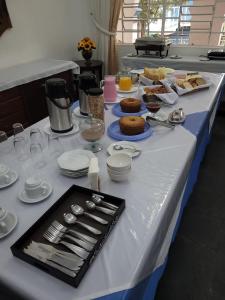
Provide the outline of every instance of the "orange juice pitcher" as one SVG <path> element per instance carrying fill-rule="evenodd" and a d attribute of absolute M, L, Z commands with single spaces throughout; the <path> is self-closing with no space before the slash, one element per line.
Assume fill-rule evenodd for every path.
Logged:
<path fill-rule="evenodd" d="M 132 78 L 131 74 L 127 73 L 129 72 L 124 73 L 126 72 L 122 72 L 117 75 L 118 79 L 119 87 L 119 89 L 123 91 L 130 91 L 132 87 Z"/>

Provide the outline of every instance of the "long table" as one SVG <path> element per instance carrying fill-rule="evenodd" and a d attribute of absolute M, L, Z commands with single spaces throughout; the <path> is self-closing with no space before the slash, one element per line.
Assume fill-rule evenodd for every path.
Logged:
<path fill-rule="evenodd" d="M 183 126 L 179 125 L 173 130 L 158 126 L 154 128 L 153 135 L 149 138 L 139 142 L 142 151 L 141 155 L 133 160 L 131 177 L 128 182 L 118 183 L 111 181 L 107 173 L 106 164 L 106 149 L 113 140 L 105 134 L 102 142 L 105 149 L 98 153 L 102 192 L 125 198 L 126 202 L 126 209 L 112 233 L 78 288 L 76 289 L 38 269 L 12 256 L 10 246 L 74 183 L 89 188 L 89 183 L 87 177 L 75 179 L 68 178 L 60 175 L 55 161 L 50 160 L 44 169 L 43 174 L 54 187 L 54 192 L 47 200 L 35 205 L 26 205 L 17 199 L 17 195 L 23 186 L 23 181 L 20 177 L 17 183 L 8 188 L 0 190 L 0 205 L 18 216 L 19 222 L 13 233 L 4 239 L 0 240 L 0 283 L 29 299 L 59 299 L 76 300 L 97 298 L 102 299 L 153 299 L 156 287 L 165 267 L 169 248 L 174 238 L 185 206 L 197 177 L 198 168 L 206 146 L 209 141 L 212 126 L 220 98 L 224 75 L 212 74 L 208 73 L 207 75 L 214 84 L 207 90 L 180 97 L 178 103 L 171 107 L 163 107 L 162 111 L 168 113 L 176 108 L 183 107 L 187 117 Z M 83 141 L 78 134 L 60 138 L 65 150 L 83 147 Z M 116 119 L 109 108 L 106 112 L 106 124 L 109 124 Z M 5 158 L 4 162 L 12 165 L 17 168 L 16 159 L 12 155 Z M 43 128 L 48 120 L 46 119 L 34 125 Z"/>

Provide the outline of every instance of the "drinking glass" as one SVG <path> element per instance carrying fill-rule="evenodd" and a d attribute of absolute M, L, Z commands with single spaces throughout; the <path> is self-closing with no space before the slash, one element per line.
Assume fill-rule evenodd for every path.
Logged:
<path fill-rule="evenodd" d="M 43 151 L 44 148 L 44 137 L 42 131 L 38 128 L 31 128 L 30 131 L 30 140 L 31 144 L 39 144 L 41 147 Z"/>
<path fill-rule="evenodd" d="M 62 144 L 61 144 L 58 136 L 53 134 L 50 134 L 48 137 L 48 153 L 51 159 L 52 158 L 56 158 L 62 154 L 63 152 L 63 148 Z"/>
<path fill-rule="evenodd" d="M 97 119 L 90 117 L 82 121 L 80 124 L 80 132 L 83 139 L 89 142 L 84 148 L 91 151 L 95 153 L 102 150 L 103 146 L 99 143 L 97 141 L 101 139 L 101 138 L 104 134 L 105 128 L 104 123 L 101 119 Z"/>
<path fill-rule="evenodd" d="M 28 159 L 29 157 L 29 153 L 26 138 L 22 136 L 17 136 L 15 137 L 14 138 L 13 143 L 16 155 L 19 161 L 24 161 Z"/>
<path fill-rule="evenodd" d="M 42 150 L 42 146 L 38 143 L 34 143 L 30 145 L 30 150 L 32 162 L 34 167 L 39 169 L 44 167 L 46 166 L 46 162 L 44 158 Z"/>
<path fill-rule="evenodd" d="M 127 91 L 131 90 L 132 86 L 132 78 L 129 76 L 122 76 L 124 77 L 120 77 L 119 80 L 119 89 L 123 91 Z"/>
<path fill-rule="evenodd" d="M 6 132 L 2 131 L 0 131 L 0 154 L 3 155 L 7 155 L 11 153 L 12 151 L 12 145 L 8 139 Z"/>
<path fill-rule="evenodd" d="M 11 126 L 13 127 L 14 136 L 17 136 L 15 135 L 20 136 L 18 135 L 22 135 L 24 134 L 20 134 L 24 132 L 24 129 L 22 124 L 20 123 L 15 123 Z"/>

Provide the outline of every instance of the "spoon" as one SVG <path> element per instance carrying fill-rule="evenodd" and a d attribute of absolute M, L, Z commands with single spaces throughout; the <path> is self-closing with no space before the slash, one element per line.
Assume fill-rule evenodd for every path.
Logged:
<path fill-rule="evenodd" d="M 106 214 L 110 215 L 114 215 L 115 211 L 111 210 L 110 209 L 98 206 L 95 206 L 97 205 L 93 202 L 91 201 L 87 201 L 85 202 L 88 209 L 92 210 L 96 209 Z"/>
<path fill-rule="evenodd" d="M 83 227 L 94 234 L 99 235 L 102 233 L 101 231 L 91 226 L 77 220 L 77 217 L 71 213 L 64 213 L 64 219 L 67 224 L 74 224 L 76 223 Z"/>
<path fill-rule="evenodd" d="M 139 152 L 141 151 L 132 146 L 130 147 L 125 147 L 121 145 L 115 144 L 114 146 L 113 144 L 113 149 L 116 150 L 121 150 L 128 149 L 132 151 L 133 152 Z"/>
<path fill-rule="evenodd" d="M 155 118 L 150 116 L 146 116 L 146 120 L 151 126 L 151 123 L 157 125 L 159 125 L 173 129 L 175 128 L 175 125 L 172 124 L 166 121 L 161 121 Z"/>
<path fill-rule="evenodd" d="M 75 216 L 84 215 L 95 220 L 96 221 L 104 225 L 108 224 L 108 221 L 105 220 L 99 217 L 89 213 L 85 212 L 83 208 L 81 206 L 73 204 L 72 206 L 71 204 L 71 209 Z"/>
<path fill-rule="evenodd" d="M 113 210 L 117 210 L 118 208 L 118 206 L 112 204 L 107 202 L 103 201 L 100 196 L 93 194 L 92 197 L 93 202 L 96 204 L 102 204 L 102 205 L 107 207 Z"/>

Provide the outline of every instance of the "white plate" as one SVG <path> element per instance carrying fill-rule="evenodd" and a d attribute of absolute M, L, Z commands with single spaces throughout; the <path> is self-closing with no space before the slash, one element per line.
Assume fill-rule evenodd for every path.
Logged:
<path fill-rule="evenodd" d="M 87 118 L 88 116 L 89 115 L 86 116 L 80 113 L 80 107 L 79 106 L 77 107 L 73 110 L 74 115 L 81 118 Z"/>
<path fill-rule="evenodd" d="M 123 90 L 120 90 L 118 85 L 116 85 L 117 92 L 120 93 L 126 93 L 124 94 L 129 93 L 133 93 L 137 91 L 138 89 L 138 87 L 136 86 L 132 86 L 132 88 L 131 89 L 127 91 Z"/>
<path fill-rule="evenodd" d="M 131 157 L 135 157 L 139 156 L 141 152 L 141 148 L 140 147 L 137 143 L 126 141 L 117 141 L 119 142 L 112 143 L 107 149 L 108 154 L 111 155 L 119 153 L 125 153 L 131 156 Z M 113 149 L 114 144 L 115 145 L 120 145 L 125 147 L 129 147 L 133 150 L 125 149 L 121 150 L 117 150 Z M 137 151 L 133 151 L 134 148 L 134 150 L 136 150 Z"/>
<path fill-rule="evenodd" d="M 154 113 L 148 112 L 142 115 L 143 118 L 146 118 L 146 116 L 150 116 L 155 117 L 159 120 L 161 121 L 165 121 L 168 120 L 168 115 L 166 113 L 159 111 L 156 113 Z"/>
<path fill-rule="evenodd" d="M 61 169 L 65 169 L 71 171 L 78 171 L 89 167 L 90 159 L 96 157 L 92 152 L 87 150 L 77 149 L 78 150 L 67 151 L 69 152 L 64 152 L 57 160 L 58 164 Z"/>
<path fill-rule="evenodd" d="M 28 197 L 25 191 L 26 190 L 21 191 L 18 196 L 18 199 L 23 202 L 26 203 L 27 203 L 31 204 L 40 202 L 48 198 L 51 194 L 53 190 L 52 186 L 48 182 L 44 182 L 43 185 L 44 186 L 46 187 L 46 192 L 42 195 L 38 197 L 34 198 L 32 198 Z"/>
<path fill-rule="evenodd" d="M 88 172 L 89 171 L 84 172 L 80 172 L 79 174 L 79 172 L 75 173 L 63 171 L 61 171 L 61 174 L 68 177 L 77 178 L 85 176 L 87 176 Z"/>
<path fill-rule="evenodd" d="M 8 212 L 8 217 L 12 218 L 11 219 L 11 225 L 9 229 L 6 233 L 0 233 L 0 239 L 4 238 L 6 236 L 11 233 L 16 226 L 18 221 L 16 215 L 15 215 L 12 213 Z"/>
<path fill-rule="evenodd" d="M 111 102 L 113 101 L 107 101 L 105 98 L 104 102 L 105 104 L 109 104 L 113 105 L 120 102 L 121 101 L 121 97 L 117 97 L 115 101 Z"/>
<path fill-rule="evenodd" d="M 13 184 L 18 179 L 18 175 L 16 171 L 12 170 L 10 170 L 9 173 L 11 175 L 11 179 L 10 182 L 9 182 L 5 184 L 0 184 L 0 189 L 6 188 L 7 187 Z"/>
<path fill-rule="evenodd" d="M 77 123 L 74 119 L 73 121 L 74 125 L 72 130 L 64 133 L 57 133 L 52 131 L 50 127 L 50 122 L 48 121 L 49 122 L 45 124 L 43 129 L 45 133 L 49 134 L 47 135 L 53 134 L 59 136 L 66 136 L 74 134 L 78 132 L 79 131 L 79 127 L 78 122 Z"/>

